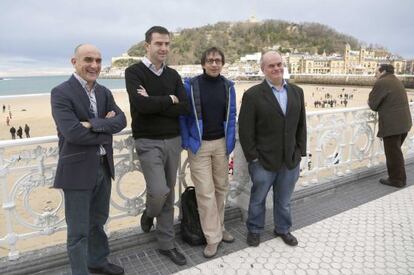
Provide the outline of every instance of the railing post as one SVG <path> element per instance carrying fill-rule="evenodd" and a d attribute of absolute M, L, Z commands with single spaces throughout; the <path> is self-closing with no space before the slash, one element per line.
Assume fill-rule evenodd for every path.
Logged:
<path fill-rule="evenodd" d="M 368 168 L 371 167 L 377 163 L 378 161 L 379 160 L 375 161 L 375 158 L 377 158 L 377 152 L 376 147 L 378 147 L 380 146 L 377 138 L 376 137 L 377 128 L 378 120 L 377 113 L 375 113 L 373 119 L 374 124 L 373 128 L 372 143 L 371 155 L 369 159 L 369 162 L 367 166 Z"/>
<path fill-rule="evenodd" d="M 7 234 L 3 239 L 0 239 L 0 243 L 6 243 L 9 248 L 8 256 L 10 260 L 15 260 L 19 258 L 19 252 L 16 248 L 16 243 L 18 238 L 16 234 L 13 232 L 12 215 L 11 213 L 15 207 L 15 205 L 10 199 L 8 189 L 7 179 L 8 169 L 6 166 L 4 159 L 4 155 L 5 149 L 0 147 L 0 183 L 2 187 L 2 200 L 3 202 L 2 207 L 4 212 L 6 223 L 5 223 Z"/>

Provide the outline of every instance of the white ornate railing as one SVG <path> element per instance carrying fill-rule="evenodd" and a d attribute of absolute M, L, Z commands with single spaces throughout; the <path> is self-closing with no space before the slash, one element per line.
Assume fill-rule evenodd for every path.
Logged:
<path fill-rule="evenodd" d="M 9 259 L 13 260 L 19 257 L 19 244 L 27 240 L 47 235 L 52 236 L 66 229 L 63 210 L 63 196 L 61 190 L 50 188 L 53 183 L 58 155 L 57 136 L 43 137 L 18 140 L 0 141 L 0 178 L 2 206 L 0 212 L 0 246 L 7 250 Z M 377 126 L 376 114 L 367 108 L 363 107 L 311 112 L 307 113 L 308 131 L 308 156 L 301 161 L 302 174 L 296 189 L 301 189 L 321 183 L 322 179 L 340 177 L 362 167 L 369 168 L 384 161 L 382 144 L 376 136 Z M 145 206 L 145 182 L 141 173 L 141 168 L 135 152 L 130 130 L 124 130 L 114 138 L 114 157 L 116 174 L 111 197 L 111 213 L 108 223 L 141 214 Z M 245 208 L 247 202 L 240 198 L 249 192 L 250 183 L 245 160 L 238 142 L 233 155 L 234 161 L 234 173 L 232 177 L 229 195 L 229 201 Z M 177 194 L 181 193 L 183 187 L 187 186 L 187 176 L 188 160 L 180 163 L 178 174 Z M 414 153 L 414 138 L 411 130 L 404 145 L 405 154 Z M 138 219 L 133 223 L 126 227 L 136 226 Z M 414 114 L 414 105 L 412 104 L 410 113 Z M 178 205 L 178 195 L 176 200 Z"/>
<path fill-rule="evenodd" d="M 376 137 L 378 127 L 377 114 L 366 107 L 335 109 L 321 111 L 307 112 L 308 150 L 306 157 L 302 158 L 301 164 L 301 176 L 296 186 L 295 191 L 321 184 L 327 181 L 332 181 L 346 175 L 350 175 L 357 170 L 365 170 L 385 163 L 382 141 Z M 229 201 L 246 210 L 251 185 L 246 162 L 243 157 L 241 146 L 237 143 L 234 152 L 234 175 L 230 186 Z M 403 150 L 406 157 L 411 157 L 414 153 L 414 130 L 412 129 L 404 142 Z M 413 120 L 414 108 L 414 103 L 410 103 L 410 107 Z M 271 193 L 267 201 L 268 206 L 272 204 Z"/>

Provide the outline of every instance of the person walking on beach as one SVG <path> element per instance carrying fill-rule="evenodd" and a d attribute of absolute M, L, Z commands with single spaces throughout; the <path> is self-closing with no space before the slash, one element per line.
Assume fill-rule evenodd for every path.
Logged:
<path fill-rule="evenodd" d="M 273 189 L 273 199 L 274 235 L 281 238 L 287 245 L 296 246 L 299 242 L 290 232 L 292 221 L 290 205 L 291 196 L 299 176 L 301 156 L 306 156 L 306 146 L 307 138 L 305 104 L 303 91 L 300 87 L 286 82 L 283 78 L 284 69 L 281 55 L 274 51 L 264 53 L 261 59 L 261 69 L 265 76 L 265 80 L 260 84 L 253 86 L 243 95 L 239 118 L 239 132 L 240 142 L 247 162 L 252 184 L 246 224 L 248 229 L 247 242 L 249 246 L 258 246 L 260 242 L 260 234 L 264 231 L 266 198 L 271 186 Z"/>
<path fill-rule="evenodd" d="M 386 163 L 388 174 L 388 178 L 382 178 L 378 181 L 382 184 L 400 188 L 406 186 L 406 175 L 404 158 L 401 147 L 412 125 L 411 115 L 406 91 L 403 84 L 394 74 L 394 67 L 389 64 L 381 64 L 377 69 L 375 75 L 376 81 L 372 90 L 369 95 L 368 104 L 372 110 L 378 112 L 378 130 L 377 137 L 382 138 L 383 142 L 386 159 Z"/>
<path fill-rule="evenodd" d="M 10 129 L 10 131 L 12 139 L 15 139 L 16 137 L 16 130 L 14 126 L 13 125 Z"/>
<path fill-rule="evenodd" d="M 2 109 L 3 107 L 3 113 L 5 113 L 6 107 L 3 103 Z"/>
<path fill-rule="evenodd" d="M 153 224 L 153 218 L 157 219 L 156 235 L 160 254 L 165 255 L 177 265 L 186 265 L 185 256 L 178 251 L 174 242 L 174 193 L 178 166 L 180 162 L 181 142 L 178 116 L 187 114 L 189 110 L 187 99 L 181 78 L 175 69 L 168 67 L 165 63 L 169 50 L 170 36 L 168 30 L 160 26 L 153 26 L 145 34 L 145 43 L 146 55 L 142 61 L 127 68 L 125 72 L 126 86 L 129 98 L 132 122 L 131 127 L 137 153 L 145 179 L 147 196 L 146 207 L 141 216 L 141 227 L 144 232 L 149 232 Z"/>
<path fill-rule="evenodd" d="M 17 132 L 17 136 L 21 139 L 22 139 L 23 131 L 22 127 L 20 125 L 19 128 L 18 127 L 16 134 Z"/>
<path fill-rule="evenodd" d="M 10 126 L 10 119 L 8 115 L 6 118 L 6 125 L 9 126 Z"/>
<path fill-rule="evenodd" d="M 30 138 L 30 126 L 29 128 L 28 124 L 25 124 L 24 130 L 26 137 L 26 138 Z"/>
<path fill-rule="evenodd" d="M 225 62 L 224 53 L 215 46 L 204 51 L 201 58 L 201 63 L 203 70 L 203 74 L 186 80 L 184 84 L 188 99 L 191 103 L 191 114 L 180 118 L 182 142 L 183 148 L 188 150 L 188 156 L 192 181 L 195 187 L 197 202 L 201 225 L 207 244 L 203 253 L 207 259 L 216 255 L 218 247 L 221 242 L 234 242 L 234 237 L 224 228 L 224 206 L 229 184 L 228 176 L 229 170 L 229 155 L 233 151 L 235 144 L 236 116 L 236 95 L 233 83 L 220 74 Z"/>
<path fill-rule="evenodd" d="M 51 96 L 52 115 L 57 127 L 59 142 L 59 156 L 54 184 L 54 187 L 63 189 L 65 204 L 65 214 L 67 226 L 67 248 L 72 274 L 87 274 L 91 273 L 104 274 L 124 274 L 123 268 L 109 262 L 107 258 L 110 252 L 108 244 L 108 239 L 104 229 L 109 213 L 109 209 L 111 189 L 111 177 L 114 178 L 114 170 L 112 140 L 112 135 L 122 130 L 126 125 L 126 118 L 121 109 L 117 106 L 109 89 L 97 83 L 97 79 L 101 70 L 102 57 L 98 48 L 89 44 L 81 44 L 75 48 L 74 55 L 71 60 L 75 71 L 69 79 L 58 86 L 52 89 Z"/>

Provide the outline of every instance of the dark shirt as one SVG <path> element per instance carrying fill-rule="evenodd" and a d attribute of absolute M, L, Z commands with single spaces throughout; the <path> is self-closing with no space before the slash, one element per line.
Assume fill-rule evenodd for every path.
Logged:
<path fill-rule="evenodd" d="M 127 68 L 125 72 L 126 87 L 129 97 L 132 122 L 131 125 L 133 136 L 135 138 L 165 139 L 180 136 L 178 116 L 187 114 L 189 109 L 187 99 L 181 78 L 176 71 L 166 66 L 160 76 L 155 75 L 144 63 L 140 62 Z M 138 95 L 137 89 L 139 89 L 141 84 L 145 88 L 149 97 Z M 175 95 L 179 100 L 179 104 L 173 104 L 170 95 Z"/>
<path fill-rule="evenodd" d="M 203 125 L 203 140 L 212 140 L 219 139 L 225 136 L 224 125 L 223 123 L 226 119 L 226 93 L 224 81 L 220 76 L 216 77 L 212 77 L 204 73 L 199 82 L 201 102 L 202 117 Z"/>

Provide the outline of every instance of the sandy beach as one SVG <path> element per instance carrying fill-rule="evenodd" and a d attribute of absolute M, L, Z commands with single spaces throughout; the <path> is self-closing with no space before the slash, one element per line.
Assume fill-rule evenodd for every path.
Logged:
<path fill-rule="evenodd" d="M 52 135 L 56 135 L 55 125 L 51 115 L 50 100 L 50 95 L 43 95 L 39 96 L 24 96 L 13 98 L 0 98 L 0 106 L 5 105 L 7 111 L 1 114 L 0 140 L 5 140 L 11 138 L 9 130 L 12 125 L 17 129 L 20 125 L 22 129 L 27 122 L 31 129 L 30 133 L 32 137 L 36 137 Z M 315 108 L 314 103 L 315 100 L 324 100 L 326 92 L 330 94 L 332 98 L 337 100 L 337 106 L 334 108 L 346 108 L 340 104 L 340 94 L 353 94 L 352 99 L 348 100 L 347 108 L 361 106 L 367 106 L 367 97 L 372 87 L 329 86 L 313 85 L 300 85 L 304 90 L 307 107 L 307 111 L 320 110 L 328 110 L 332 108 Z M 40 237 L 30 241 L 24 241 L 18 242 L 18 247 L 20 251 L 25 251 L 60 243 L 65 242 L 65 232 L 60 232 L 52 236 Z M 31 204 L 38 209 L 45 209 L 46 206 L 52 209 L 56 206 L 55 203 L 57 192 L 52 189 L 40 188 L 40 190 L 34 193 L 31 198 Z M 125 193 L 132 196 L 138 192 L 138 188 L 136 182 L 138 177 L 140 182 L 139 186 L 144 186 L 144 181 L 142 176 L 137 173 L 133 173 L 122 188 L 125 189 Z M 130 115 L 128 97 L 126 91 L 118 91 L 113 93 L 116 101 L 119 106 L 126 114 L 128 122 L 128 129 L 130 126 Z M 138 222 L 138 217 L 131 217 L 111 222 L 111 230 L 137 226 Z M 259 82 L 238 82 L 236 85 L 238 108 L 240 105 L 243 92 Z M 0 237 L 5 236 L 6 232 L 4 220 L 4 211 L 0 209 Z M 10 127 L 6 125 L 6 118 L 8 114 L 8 105 L 12 114 L 12 118 L 10 122 Z M 0 257 L 6 256 L 8 251 L 4 248 L 0 247 Z M 414 90 L 409 90 L 409 99 L 414 100 Z M 10 176 L 7 181 L 13 182 L 16 176 Z M 24 208 L 19 210 L 24 216 Z M 15 229 L 21 232 L 20 227 Z M 54 198 L 44 198 L 49 196 Z"/>
<path fill-rule="evenodd" d="M 17 129 L 20 125 L 23 129 L 26 122 L 30 127 L 30 133 L 32 137 L 52 135 L 56 135 L 55 125 L 51 116 L 50 99 L 50 95 L 39 95 L 37 96 L 24 96 L 13 98 L 0 98 L 0 106 L 5 105 L 7 110 L 3 113 L 0 109 L 1 118 L 0 125 L 0 140 L 11 139 L 11 135 L 9 131 L 12 125 Z M 353 94 L 353 99 L 348 101 L 348 107 L 365 106 L 368 94 L 371 89 L 370 87 L 350 87 L 332 86 L 304 85 L 299 85 L 304 89 L 305 95 L 305 99 L 307 103 L 307 111 L 316 110 L 312 102 L 324 98 L 325 93 L 330 93 L 339 102 L 339 94 L 344 93 Z M 115 99 L 120 108 L 125 112 L 128 120 L 128 127 L 130 127 L 130 115 L 128 97 L 126 91 L 118 91 L 114 93 Z M 240 105 L 243 93 L 250 87 L 259 82 L 237 82 L 236 87 L 238 105 Z M 8 105 L 13 116 L 10 121 L 10 128 L 6 124 L 6 118 L 8 115 Z M 410 91 L 410 98 L 414 99 L 413 91 Z M 335 108 L 345 108 L 339 105 Z"/>

